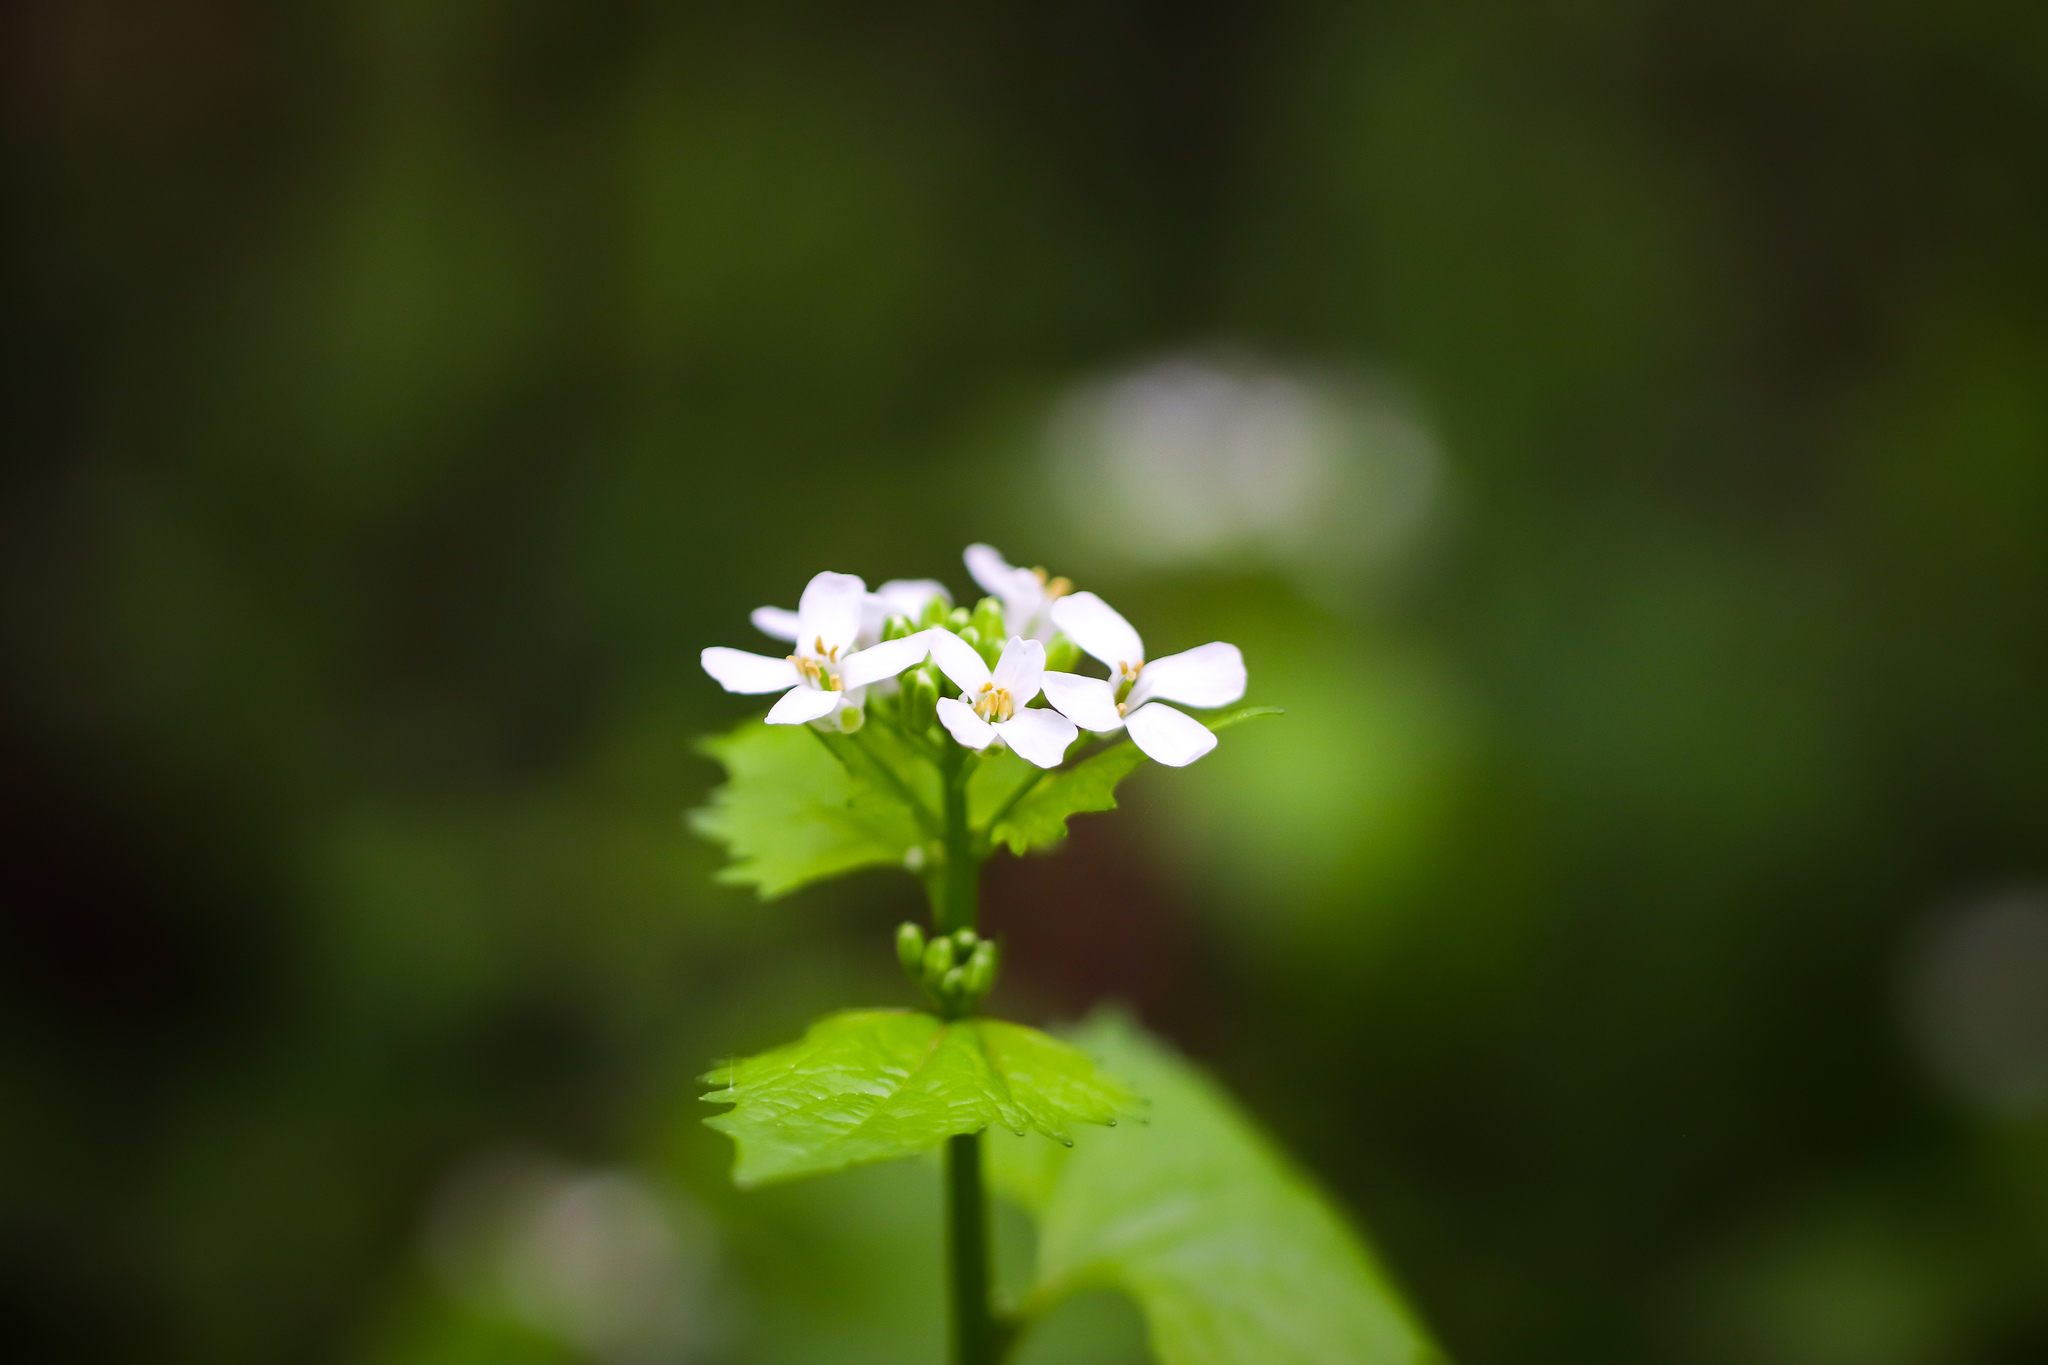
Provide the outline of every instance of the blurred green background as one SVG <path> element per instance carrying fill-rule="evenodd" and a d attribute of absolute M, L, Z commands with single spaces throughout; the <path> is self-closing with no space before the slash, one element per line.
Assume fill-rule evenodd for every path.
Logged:
<path fill-rule="evenodd" d="M 12 1360 L 185 1362 L 934 1361 L 940 1346 L 935 1173 L 914 1163 L 739 1197 L 690 1079 L 712 1058 L 777 1042 L 832 1006 L 905 1001 L 886 931 L 918 905 L 909 877 L 875 873 L 764 907 L 710 882 L 719 860 L 679 820 L 717 778 L 691 741 L 748 713 L 695 663 L 821 569 L 968 582 L 957 555 L 974 538 L 1103 592 L 1164 652 L 1222 637 L 1244 646 L 1255 700 L 1286 705 L 1186 772 L 1148 771 L 1055 856 L 988 867 L 989 916 L 1014 945 L 1005 1008 L 1047 1022 L 1115 997 L 1219 1072 L 1374 1235 L 1457 1360 L 1888 1365 L 2048 1360 L 2048 9 L 2023 3 L 1074 3 L 905 6 L 30 0 L 6 16 L 6 465 L 0 542 L 6 903 L 0 981 L 0 1292 Z M 1041 1361 L 1134 1359 L 1131 1310 L 1112 1299 L 1065 1312 Z"/>

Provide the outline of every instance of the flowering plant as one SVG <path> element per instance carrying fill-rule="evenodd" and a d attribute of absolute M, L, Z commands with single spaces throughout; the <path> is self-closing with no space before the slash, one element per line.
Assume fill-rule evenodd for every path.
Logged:
<path fill-rule="evenodd" d="M 1114 809 L 1116 786 L 1146 760 L 1183 768 L 1214 749 L 1218 730 L 1276 708 L 1240 705 L 1248 682 L 1241 651 L 1221 641 L 1148 661 L 1140 634 L 1101 598 L 977 544 L 964 557 L 985 597 L 966 609 L 938 581 L 890 581 L 872 593 L 858 576 L 827 572 L 811 578 L 795 609 L 757 608 L 753 625 L 793 649 L 780 657 L 720 646 L 703 650 L 704 670 L 730 693 L 779 695 L 766 714 L 705 745 L 730 776 L 693 824 L 733 856 L 720 878 L 770 897 L 866 866 L 899 866 L 923 880 L 932 922 L 899 926 L 895 953 L 926 1010 L 848 1010 L 817 1023 L 797 1042 L 716 1068 L 707 1099 L 733 1106 L 708 1122 L 736 1140 L 735 1180 L 749 1186 L 944 1148 L 950 1305 L 954 1365 L 993 1365 L 1028 1324 L 1077 1287 L 1121 1286 L 1139 1300 L 1165 1365 L 1424 1359 L 1430 1348 L 1356 1239 L 1214 1088 L 1161 1045 L 1112 1017 L 1068 1040 L 978 1014 L 1001 969 L 1001 945 L 978 926 L 978 869 L 999 845 L 1019 855 L 1059 844 L 1073 815 Z M 992 1302 L 987 1180 L 1038 1216 L 1043 1231 L 1036 1284 L 1008 1313 Z M 1112 1127 L 1137 1118 L 1111 1141 L 1075 1142 L 1082 1126 Z"/>

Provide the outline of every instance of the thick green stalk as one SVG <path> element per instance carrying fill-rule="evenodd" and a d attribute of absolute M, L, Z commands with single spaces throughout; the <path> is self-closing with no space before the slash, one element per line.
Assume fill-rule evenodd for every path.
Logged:
<path fill-rule="evenodd" d="M 982 1170 L 982 1134 L 957 1135 L 948 1139 L 945 1156 L 947 1229 L 952 1357 L 953 1365 L 998 1365 L 1003 1333 L 990 1304 L 991 1258 L 987 1197 Z"/>
<path fill-rule="evenodd" d="M 945 1151 L 947 1267 L 952 1365 L 999 1365 L 1006 1330 L 993 1313 L 988 1194 L 983 1174 L 981 1133 L 958 1135 L 948 1139 Z M 935 926 L 941 934 L 978 926 L 978 860 L 967 818 L 967 783 L 975 762 L 964 749 L 948 744 L 941 765 L 944 782 L 943 835 L 945 861 L 942 874 L 932 886 Z"/>

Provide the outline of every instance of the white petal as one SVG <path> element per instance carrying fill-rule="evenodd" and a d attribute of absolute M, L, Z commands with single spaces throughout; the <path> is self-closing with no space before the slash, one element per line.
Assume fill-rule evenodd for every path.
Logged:
<path fill-rule="evenodd" d="M 1049 709 L 1031 708 L 1017 711 L 1010 720 L 993 727 L 1015 753 L 1041 768 L 1054 768 L 1061 762 L 1068 747 L 1079 734 L 1075 724 L 1062 715 Z"/>
<path fill-rule="evenodd" d="M 1112 668 L 1136 668 L 1144 659 L 1142 639 L 1125 619 L 1093 592 L 1079 592 L 1060 598 L 1052 604 L 1051 614 L 1054 622 L 1084 651 Z"/>
<path fill-rule="evenodd" d="M 1009 692 L 1013 706 L 1021 708 L 1038 694 L 1044 672 L 1045 648 L 1042 642 L 1013 637 L 1004 647 L 993 673 L 994 686 Z"/>
<path fill-rule="evenodd" d="M 1044 586 L 1033 571 L 1012 566 L 992 547 L 977 543 L 966 550 L 964 558 L 971 574 L 985 591 L 999 598 L 1004 603 L 1007 626 L 1015 633 L 1025 633 L 1040 613 L 1045 601 Z"/>
<path fill-rule="evenodd" d="M 846 657 L 841 663 L 839 671 L 841 680 L 847 688 L 858 688 L 896 675 L 923 662 L 930 651 L 930 631 L 923 631 L 908 637 L 881 643 Z"/>
<path fill-rule="evenodd" d="M 891 580 L 879 586 L 874 595 L 882 604 L 886 615 L 903 615 L 915 622 L 935 597 L 951 605 L 950 592 L 944 584 L 934 579 L 919 580 Z"/>
<path fill-rule="evenodd" d="M 996 730 L 975 714 L 971 707 L 955 699 L 941 698 L 937 705 L 938 718 L 953 737 L 964 746 L 978 750 L 986 748 L 996 736 Z"/>
<path fill-rule="evenodd" d="M 793 687 L 801 680 L 797 668 L 786 658 L 774 658 L 725 647 L 711 647 L 703 650 L 700 657 L 703 668 L 728 692 L 747 694 L 764 693 Z"/>
<path fill-rule="evenodd" d="M 797 640 L 799 652 L 828 655 L 836 648 L 842 656 L 853 648 L 860 629 L 862 608 L 866 595 L 865 583 L 857 576 L 828 572 L 816 574 L 805 589 L 798 607 L 799 629 Z"/>
<path fill-rule="evenodd" d="M 798 686 L 784 695 L 768 713 L 765 721 L 770 724 L 801 724 L 833 714 L 843 701 L 842 694 L 805 686 Z"/>
<path fill-rule="evenodd" d="M 884 606 L 878 597 L 870 594 L 863 597 L 862 602 L 859 628 L 855 640 L 855 648 L 865 649 L 879 642 L 886 619 Z"/>
<path fill-rule="evenodd" d="M 991 680 L 992 676 L 984 660 L 975 648 L 950 631 L 935 627 L 924 633 L 931 657 L 950 680 L 964 692 L 976 692 Z"/>
<path fill-rule="evenodd" d="M 1004 598 L 1012 585 L 1015 570 L 998 551 L 989 545 L 978 543 L 968 546 L 963 555 L 964 562 L 975 582 L 987 593 Z"/>
<path fill-rule="evenodd" d="M 774 639 L 794 642 L 798 637 L 800 628 L 798 614 L 787 609 L 769 606 L 754 609 L 749 619 L 758 631 Z"/>
<path fill-rule="evenodd" d="M 1149 699 L 1156 698 L 1198 707 L 1214 707 L 1232 704 L 1244 696 L 1248 678 L 1241 651 L 1233 643 L 1213 642 L 1194 649 L 1146 663 L 1125 704 L 1132 710 Z"/>
<path fill-rule="evenodd" d="M 1186 766 L 1213 749 L 1218 741 L 1215 734 L 1198 721 L 1177 710 L 1154 702 L 1135 710 L 1126 717 L 1126 725 L 1131 738 L 1147 756 L 1164 765 L 1176 767 Z"/>
<path fill-rule="evenodd" d="M 1043 675 L 1042 685 L 1045 695 L 1054 707 L 1083 728 L 1100 733 L 1107 733 L 1123 728 L 1124 720 L 1115 703 L 1114 688 L 1108 681 L 1065 672 L 1049 671 Z"/>

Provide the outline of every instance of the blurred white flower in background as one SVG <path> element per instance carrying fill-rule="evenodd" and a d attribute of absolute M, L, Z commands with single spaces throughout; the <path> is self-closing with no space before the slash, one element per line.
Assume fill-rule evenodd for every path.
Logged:
<path fill-rule="evenodd" d="M 478 1311 L 508 1316 L 607 1362 L 636 1365 L 697 1360 L 722 1343 L 713 1287 L 717 1251 L 709 1220 L 687 1197 L 622 1170 L 577 1170 L 528 1152 L 483 1155 L 459 1168 L 435 1195 L 427 1226 L 427 1250 L 433 1266 L 448 1287 Z"/>
<path fill-rule="evenodd" d="M 1078 388 L 1058 408 L 1048 437 L 1052 475 L 1080 535 L 1098 552 L 1158 568 L 1220 566 L 1283 569 L 1317 592 L 1346 587 L 1412 549 L 1440 499 L 1443 463 L 1436 439 L 1390 383 L 1360 375 L 1287 369 L 1252 358 L 1219 356 L 1171 358 Z"/>
<path fill-rule="evenodd" d="M 2006 890 L 1939 910 L 1909 940 L 1903 971 L 1903 1002 L 1907 1028 L 1923 1057 L 1940 1078 L 1964 1097 L 1995 1113 L 2037 1112 L 2048 1106 L 2048 891 L 2031 887 Z"/>
<path fill-rule="evenodd" d="M 1420 901 L 1409 893 L 1440 853 L 1474 744 L 1472 710 L 1457 674 L 1398 614 L 1373 610 L 1389 585 L 1412 572 L 1446 512 L 1447 464 L 1437 438 L 1399 384 L 1362 366 L 1283 364 L 1239 348 L 1219 347 L 1151 361 L 1078 383 L 1056 402 L 1044 429 L 1046 484 L 1064 542 L 1043 549 L 1122 596 L 1176 580 L 1240 580 L 1220 593 L 1151 592 L 1161 634 L 1232 640 L 1262 679 L 1255 698 L 1284 707 L 1287 714 L 1218 749 L 1155 797 L 1162 815 L 1151 827 L 1184 891 L 1298 984 L 1306 964 L 1340 991 L 1383 930 Z M 1112 723 L 1098 685 L 1048 677 L 1048 696 L 1088 729 Z M 1084 640 L 1070 624 L 1066 633 L 1119 674 L 1115 639 Z M 1073 594 L 1056 598 L 1051 613 L 1074 612 Z"/>

